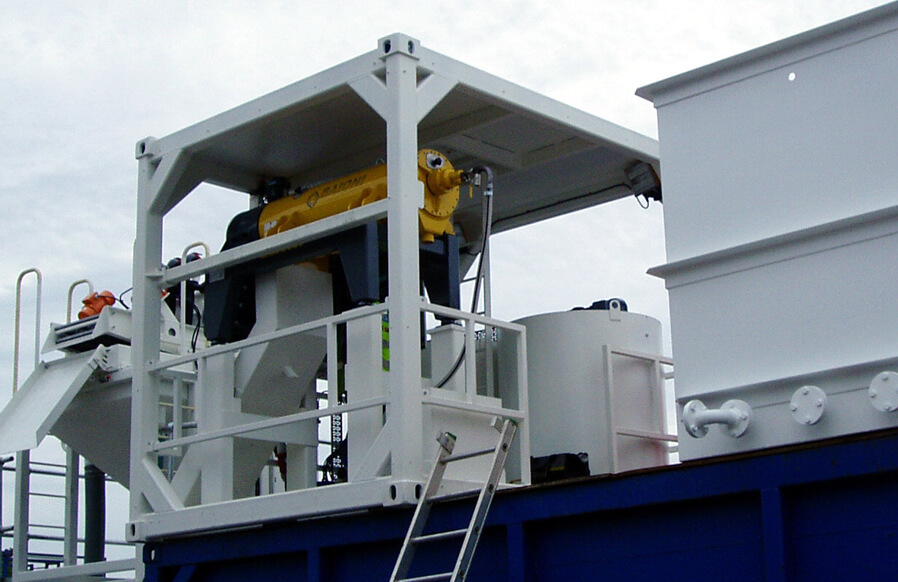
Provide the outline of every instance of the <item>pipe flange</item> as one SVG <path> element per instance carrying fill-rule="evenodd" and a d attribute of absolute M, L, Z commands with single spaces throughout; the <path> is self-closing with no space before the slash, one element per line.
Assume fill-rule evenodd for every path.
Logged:
<path fill-rule="evenodd" d="M 790 411 L 794 420 L 800 424 L 807 425 L 812 425 L 817 423 L 821 419 L 824 414 L 828 400 L 826 394 L 818 387 L 810 385 L 801 387 L 794 392 L 790 401 Z"/>
<path fill-rule="evenodd" d="M 720 426 L 725 433 L 735 438 L 738 438 L 744 435 L 750 425 L 752 413 L 751 408 L 745 401 L 735 399 L 727 401 L 722 405 L 721 410 L 737 412 L 736 421 Z"/>
<path fill-rule="evenodd" d="M 898 409 L 898 373 L 890 371 L 884 371 L 877 375 L 872 381 L 869 388 L 868 394 L 871 403 L 879 412 L 893 412 Z"/>
<path fill-rule="evenodd" d="M 694 438 L 702 438 L 707 435 L 709 429 L 708 424 L 700 423 L 697 417 L 708 408 L 699 400 L 693 400 L 688 402 L 684 407 L 682 415 L 682 421 L 688 434 Z"/>

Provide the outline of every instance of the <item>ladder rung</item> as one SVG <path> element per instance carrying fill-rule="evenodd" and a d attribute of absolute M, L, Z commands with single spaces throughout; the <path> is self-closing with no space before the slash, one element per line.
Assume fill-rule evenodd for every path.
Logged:
<path fill-rule="evenodd" d="M 459 529 L 450 531 L 442 532 L 415 537 L 411 539 L 411 542 L 416 544 L 444 540 L 462 536 L 467 533 L 467 529 Z"/>
<path fill-rule="evenodd" d="M 450 580 L 452 576 L 452 572 L 448 572 L 446 573 L 442 573 L 430 575 L 411 578 L 405 578 L 397 580 L 396 582 L 436 582 L 444 580 Z"/>
<path fill-rule="evenodd" d="M 452 456 L 445 460 L 444 463 L 448 463 L 485 455 L 494 453 L 495 449 L 491 447 L 490 449 L 486 449 Z"/>

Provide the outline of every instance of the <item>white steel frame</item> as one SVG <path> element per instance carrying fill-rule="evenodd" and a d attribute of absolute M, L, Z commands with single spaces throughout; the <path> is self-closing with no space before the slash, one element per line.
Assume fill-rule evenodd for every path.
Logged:
<path fill-rule="evenodd" d="M 505 416 L 519 422 L 521 481 L 529 483 L 529 456 L 526 417 L 526 354 L 524 328 L 485 317 L 424 303 L 419 290 L 419 241 L 418 210 L 423 204 L 422 187 L 417 178 L 418 124 L 457 82 L 434 73 L 419 82 L 418 41 L 400 34 L 381 40 L 378 59 L 365 58 L 343 65 L 354 73 L 346 84 L 385 121 L 388 183 L 388 199 L 171 269 L 160 270 L 163 216 L 202 181 L 214 181 L 214 173 L 227 172 L 228 168 L 210 168 L 190 152 L 200 142 L 224 134 L 227 130 L 288 106 L 292 99 L 310 99 L 323 90 L 314 85 L 304 96 L 278 92 L 256 102 L 252 111 L 238 109 L 213 119 L 212 132 L 187 130 L 166 141 L 149 138 L 137 144 L 139 165 L 137 233 L 134 256 L 132 369 L 133 373 L 131 454 L 131 521 L 125 536 L 132 541 L 143 541 L 161 536 L 383 504 L 414 503 L 426 478 L 424 451 L 432 448 L 423 435 L 422 420 L 426 407 L 452 407 L 483 416 Z M 198 275 L 261 257 L 352 226 L 388 217 L 389 296 L 385 303 L 162 361 L 160 350 L 160 290 Z M 201 396 L 208 387 L 205 362 L 211 357 L 318 328 L 326 328 L 328 355 L 336 354 L 336 326 L 351 319 L 374 316 L 389 314 L 390 338 L 389 389 L 385 397 L 337 407 L 335 389 L 328 390 L 331 407 L 267 419 L 242 415 L 238 425 L 223 424 L 192 436 L 158 442 L 158 415 L 161 376 L 176 365 L 197 361 L 196 390 Z M 267 496 L 220 502 L 211 510 L 207 505 L 185 506 L 184 493 L 168 481 L 158 465 L 159 454 L 201 442 L 282 427 L 305 420 L 376 406 L 387 406 L 390 421 L 371 447 L 390 457 L 390 476 Z M 419 328 L 421 310 L 447 315 L 465 322 L 467 353 L 475 354 L 474 327 L 499 328 L 516 335 L 517 367 L 515 410 L 475 403 L 475 358 L 469 356 L 465 365 L 466 400 L 446 402 L 423 390 Z M 336 379 L 336 357 L 329 357 L 328 382 Z M 325 73 L 321 80 L 336 84 L 335 75 Z"/>

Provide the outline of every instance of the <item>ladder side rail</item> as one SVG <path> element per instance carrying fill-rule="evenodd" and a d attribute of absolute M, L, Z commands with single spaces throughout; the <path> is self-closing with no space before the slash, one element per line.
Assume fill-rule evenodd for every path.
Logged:
<path fill-rule="evenodd" d="M 412 519 L 397 560 L 390 578 L 390 582 L 395 582 L 404 578 L 410 568 L 414 555 L 415 548 L 414 539 L 420 537 L 423 532 L 432 504 L 432 500 L 438 491 L 449 459 L 452 451 L 452 445 L 447 447 L 441 442 L 438 455 L 427 483 L 422 493 Z"/>
<path fill-rule="evenodd" d="M 670 455 L 673 451 L 667 443 L 679 443 L 676 435 L 667 434 L 667 416 L 664 409 L 664 392 L 666 380 L 673 377 L 673 372 L 665 372 L 663 366 L 673 367 L 673 359 L 655 354 L 651 354 L 605 345 L 603 349 L 603 357 L 605 365 L 605 380 L 609 395 L 608 422 L 611 429 L 610 450 L 612 462 L 612 473 L 618 473 L 621 469 L 619 453 L 621 436 L 640 438 L 652 441 L 663 449 L 666 463 L 670 462 Z M 645 430 L 620 427 L 616 420 L 616 391 L 613 370 L 613 361 L 615 356 L 640 361 L 650 366 L 650 382 L 648 388 L 650 395 L 658 404 L 655 408 L 654 421 L 659 430 Z"/>
<path fill-rule="evenodd" d="M 451 577 L 451 582 L 462 582 L 466 577 L 488 513 L 490 506 L 498 485 L 512 441 L 515 435 L 517 427 L 516 423 L 509 419 L 504 419 L 500 441 L 495 450 L 492 467 L 488 478 L 480 492 L 468 530 L 460 550 L 458 558 Z"/>

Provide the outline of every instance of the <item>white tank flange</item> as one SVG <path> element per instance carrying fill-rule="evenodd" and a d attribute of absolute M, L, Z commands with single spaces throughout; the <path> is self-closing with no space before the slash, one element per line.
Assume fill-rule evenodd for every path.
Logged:
<path fill-rule="evenodd" d="M 881 412 L 893 412 L 898 410 L 898 373 L 890 371 L 885 371 L 878 374 L 872 381 L 869 388 L 868 394 L 870 401 L 874 408 Z"/>
<path fill-rule="evenodd" d="M 826 395 L 819 387 L 809 385 L 801 387 L 794 392 L 790 401 L 790 411 L 794 420 L 800 424 L 807 425 L 812 425 L 817 423 L 821 419 L 824 414 L 828 400 Z"/>
<path fill-rule="evenodd" d="M 691 400 L 684 406 L 682 418 L 687 434 L 695 438 L 701 438 L 707 435 L 710 424 L 720 424 L 723 431 L 731 437 L 738 438 L 744 435 L 750 424 L 752 413 L 751 407 L 745 401 L 733 399 L 725 402 L 720 409 L 709 409 L 699 400 Z"/>

